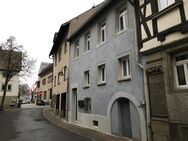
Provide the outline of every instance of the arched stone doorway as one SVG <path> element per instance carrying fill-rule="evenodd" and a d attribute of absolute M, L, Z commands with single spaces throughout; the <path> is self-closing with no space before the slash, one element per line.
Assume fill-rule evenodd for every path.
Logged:
<path fill-rule="evenodd" d="M 116 135 L 130 137 L 128 138 L 132 138 L 137 141 L 147 141 L 146 132 L 145 120 L 144 116 L 144 112 L 139 103 L 133 96 L 133 95 L 123 92 L 118 92 L 112 97 L 108 106 L 107 116 L 109 117 L 109 123 L 111 126 L 111 133 Z"/>

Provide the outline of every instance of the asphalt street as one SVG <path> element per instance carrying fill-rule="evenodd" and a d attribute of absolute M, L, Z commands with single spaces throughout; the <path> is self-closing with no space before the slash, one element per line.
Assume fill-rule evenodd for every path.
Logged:
<path fill-rule="evenodd" d="M 42 113 L 42 108 L 23 108 L 19 109 L 11 110 L 0 112 L 0 141 L 92 141 L 88 139 L 81 136 L 68 131 L 55 125 L 51 123 L 45 119 Z"/>

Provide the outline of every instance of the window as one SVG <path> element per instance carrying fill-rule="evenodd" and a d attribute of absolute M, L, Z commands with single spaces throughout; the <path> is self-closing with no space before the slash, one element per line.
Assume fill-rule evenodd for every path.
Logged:
<path fill-rule="evenodd" d="M 57 65 L 57 54 L 54 54 L 54 58 L 55 66 Z"/>
<path fill-rule="evenodd" d="M 54 87 L 56 87 L 56 75 L 54 78 Z"/>
<path fill-rule="evenodd" d="M 90 33 L 87 33 L 85 36 L 85 50 L 83 51 L 87 52 L 90 51 Z"/>
<path fill-rule="evenodd" d="M 119 78 L 120 80 L 125 79 L 129 79 L 131 77 L 130 70 L 130 65 L 129 56 L 125 56 L 127 57 L 123 57 L 119 59 L 119 69 L 120 67 L 119 72 Z"/>
<path fill-rule="evenodd" d="M 36 81 L 37 88 L 40 88 L 40 81 Z"/>
<path fill-rule="evenodd" d="M 127 26 L 127 11 L 125 10 L 121 10 L 119 14 L 119 21 L 118 19 L 119 25 L 119 32 L 122 31 L 126 30 Z"/>
<path fill-rule="evenodd" d="M 175 3 L 175 0 L 158 0 L 158 5 L 159 11 L 163 10 L 164 9 L 174 3 Z"/>
<path fill-rule="evenodd" d="M 64 54 L 66 54 L 67 50 L 67 42 L 65 40 L 64 45 Z"/>
<path fill-rule="evenodd" d="M 12 85 L 7 85 L 7 92 L 13 91 L 12 90 Z M 4 91 L 5 89 L 5 85 L 3 83 L 1 90 Z"/>
<path fill-rule="evenodd" d="M 181 55 L 175 57 L 175 65 L 176 81 L 177 87 L 182 88 L 188 88 L 188 53 Z"/>
<path fill-rule="evenodd" d="M 98 81 L 99 84 L 103 84 L 106 83 L 106 75 L 105 64 L 98 66 L 98 70 L 99 74 Z"/>
<path fill-rule="evenodd" d="M 52 99 L 52 89 L 53 88 L 49 89 L 49 93 L 50 95 L 49 94 L 50 97 L 48 98 Z"/>
<path fill-rule="evenodd" d="M 100 42 L 101 44 L 105 42 L 106 40 L 106 23 L 104 21 L 101 25 L 100 23 Z"/>
<path fill-rule="evenodd" d="M 42 81 L 42 84 L 45 85 L 46 83 L 46 79 L 45 77 Z"/>
<path fill-rule="evenodd" d="M 44 100 L 46 100 L 47 96 L 47 91 L 44 91 Z"/>
<path fill-rule="evenodd" d="M 49 76 L 48 77 L 48 83 L 51 83 L 53 78 L 53 76 L 51 75 Z"/>
<path fill-rule="evenodd" d="M 12 89 L 12 85 L 8 85 L 8 87 L 7 91 L 11 91 Z"/>
<path fill-rule="evenodd" d="M 58 58 L 59 62 L 61 59 L 61 47 L 58 52 L 58 56 L 59 60 Z"/>
<path fill-rule="evenodd" d="M 93 125 L 94 127 L 98 127 L 98 121 L 94 120 L 93 121 Z"/>
<path fill-rule="evenodd" d="M 68 76 L 67 75 L 67 71 L 68 67 L 66 66 L 64 66 L 64 76 L 63 74 L 64 78 L 64 80 L 65 82 Z"/>
<path fill-rule="evenodd" d="M 90 75 L 89 70 L 88 70 L 84 72 L 84 85 L 85 87 L 90 85 Z"/>
<path fill-rule="evenodd" d="M 86 97 L 84 100 L 84 111 L 87 113 L 91 113 L 91 98 L 90 97 Z"/>
<path fill-rule="evenodd" d="M 79 42 L 78 40 L 75 44 L 74 51 L 74 58 L 80 57 L 79 56 Z"/>
<path fill-rule="evenodd" d="M 61 83 L 61 72 L 58 73 L 58 79 L 57 77 L 58 81 L 57 79 L 58 83 L 57 81 L 58 85 Z"/>

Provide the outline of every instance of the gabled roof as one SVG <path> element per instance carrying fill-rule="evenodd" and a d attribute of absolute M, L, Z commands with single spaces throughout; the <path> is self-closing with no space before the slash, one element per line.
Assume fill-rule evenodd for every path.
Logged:
<path fill-rule="evenodd" d="M 50 52 L 49 56 L 53 55 L 57 50 L 63 38 L 66 34 L 67 32 L 65 31 L 68 31 L 69 23 L 71 21 L 69 21 L 65 23 L 61 25 L 61 26 L 58 33 L 55 33 L 53 43 L 54 41 L 54 43 Z"/>
<path fill-rule="evenodd" d="M 110 2 L 114 1 L 112 0 L 105 0 L 105 1 L 98 5 L 96 7 L 93 11 L 94 12 L 90 15 L 89 16 L 86 20 L 82 21 L 82 24 L 78 27 L 75 28 L 77 29 L 73 31 L 75 32 L 71 32 L 73 33 L 69 35 L 67 40 L 69 41 L 73 40 L 71 39 L 75 37 L 75 35 L 77 35 L 89 22 L 99 14 L 100 14 L 101 11 L 109 4 L 110 4 Z M 74 21 L 72 27 L 74 28 Z"/>
<path fill-rule="evenodd" d="M 53 63 L 43 62 L 41 62 L 41 63 L 38 75 L 40 76 L 46 72 L 47 71 L 51 69 L 52 72 L 53 67 Z"/>
<path fill-rule="evenodd" d="M 101 3 L 96 6 L 93 6 L 92 8 L 76 17 L 71 20 L 69 28 L 69 33 L 67 38 L 69 38 L 75 34 L 82 26 L 83 28 L 83 24 L 84 26 L 86 22 L 87 23 L 88 20 L 95 15 L 95 12 L 96 14 L 98 10 L 99 10 L 106 5 L 106 1 L 105 1 Z"/>
<path fill-rule="evenodd" d="M 53 55 L 57 50 L 58 49 L 61 42 L 64 36 L 66 36 L 65 39 L 65 41 L 69 38 L 76 34 L 79 29 L 85 25 L 85 24 L 88 20 L 89 19 L 94 15 L 95 15 L 96 12 L 104 6 L 107 0 L 105 1 L 100 4 L 96 6 L 94 6 L 90 9 L 74 18 L 67 22 L 63 24 L 62 24 L 56 37 L 55 37 L 53 46 L 50 52 L 49 56 Z"/>

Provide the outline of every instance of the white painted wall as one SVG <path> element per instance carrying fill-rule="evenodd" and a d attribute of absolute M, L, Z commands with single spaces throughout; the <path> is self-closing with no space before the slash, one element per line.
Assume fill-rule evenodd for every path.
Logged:
<path fill-rule="evenodd" d="M 12 85 L 12 90 L 11 91 L 7 91 L 6 97 L 7 96 L 18 96 L 19 84 L 19 77 L 18 76 L 14 76 L 9 82 L 8 85 Z M 2 73 L 0 70 L 0 96 L 3 96 L 2 85 L 4 84 L 5 80 L 5 78 L 3 78 Z"/>

